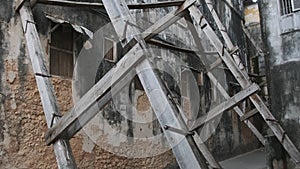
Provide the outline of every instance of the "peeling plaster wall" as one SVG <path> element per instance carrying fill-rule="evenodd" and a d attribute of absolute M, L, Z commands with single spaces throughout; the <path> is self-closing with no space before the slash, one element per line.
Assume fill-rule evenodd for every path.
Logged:
<path fill-rule="evenodd" d="M 286 32 L 288 33 L 281 34 L 280 27 L 280 21 L 281 17 L 279 9 L 280 9 L 279 4 L 275 1 L 267 1 L 263 0 L 260 5 L 260 8 L 262 20 L 262 29 L 264 37 L 264 44 L 268 53 L 267 52 L 267 57 L 269 64 L 270 80 L 270 85 L 271 107 L 273 113 L 283 126 L 287 133 L 298 149 L 300 148 L 300 141 L 299 137 L 300 131 L 299 129 L 300 125 L 299 117 L 300 104 L 299 100 L 300 96 L 300 75 L 299 71 L 300 59 L 300 34 L 299 30 Z M 276 167 L 274 161 L 285 161 L 283 154 L 281 157 L 271 156 L 269 162 L 272 167 Z M 274 149 L 278 149 L 278 147 L 270 146 Z M 294 163 L 288 163 L 289 166 Z M 292 168 L 291 166 L 287 168 Z"/>

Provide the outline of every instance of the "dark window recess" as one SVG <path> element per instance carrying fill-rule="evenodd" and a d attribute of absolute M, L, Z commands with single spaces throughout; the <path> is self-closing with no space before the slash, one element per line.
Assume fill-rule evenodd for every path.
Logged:
<path fill-rule="evenodd" d="M 292 1 L 294 0 L 279 0 L 280 4 L 281 15 L 285 15 L 289 14 L 293 12 Z"/>
<path fill-rule="evenodd" d="M 71 78 L 73 73 L 74 64 L 73 59 L 73 29 L 70 25 L 66 25 L 62 24 L 64 25 L 59 26 L 55 31 L 51 33 L 50 55 L 50 72 L 52 75 L 56 75 Z"/>
<path fill-rule="evenodd" d="M 114 41 L 110 39 L 106 38 L 104 38 L 104 59 L 111 62 L 115 62 L 116 58 L 115 60 L 115 48 Z"/>

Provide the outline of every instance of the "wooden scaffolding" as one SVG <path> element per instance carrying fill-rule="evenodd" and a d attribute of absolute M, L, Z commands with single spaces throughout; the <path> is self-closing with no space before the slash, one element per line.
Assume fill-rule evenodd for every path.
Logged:
<path fill-rule="evenodd" d="M 265 144 L 265 140 L 263 136 L 249 120 L 253 115 L 259 113 L 271 130 L 281 143 L 290 156 L 296 163 L 300 163 L 300 153 L 269 110 L 261 98 L 257 93 L 259 89 L 258 85 L 250 81 L 250 79 L 240 59 L 239 50 L 231 41 L 226 31 L 213 7 L 211 0 L 203 0 L 209 9 L 214 20 L 224 40 L 224 44 L 220 39 L 199 9 L 200 4 L 199 0 L 191 0 L 171 1 L 148 4 L 133 4 L 127 5 L 124 0 L 102 0 L 102 3 L 95 3 L 73 2 L 61 0 L 40 0 L 36 1 L 22 0 L 17 0 L 17 9 L 21 17 L 23 29 L 26 39 L 29 54 L 34 72 L 49 130 L 46 135 L 46 143 L 49 145 L 53 144 L 56 157 L 59 168 L 77 168 L 69 143 L 69 140 L 86 124 L 95 116 L 97 112 L 89 111 L 90 107 L 96 104 L 102 108 L 112 97 L 110 89 L 118 84 L 118 90 L 129 81 L 132 77 L 125 76 L 132 70 L 136 71 L 164 133 L 170 145 L 178 163 L 181 168 L 205 169 L 212 168 L 221 168 L 201 139 L 199 135 L 193 131 L 219 115 L 224 111 L 232 108 L 235 111 L 263 145 Z M 50 76 L 44 62 L 45 55 L 36 28 L 31 9 L 31 5 L 38 2 L 51 5 L 74 6 L 86 6 L 96 8 L 105 8 L 112 22 L 114 28 L 124 49 L 127 49 L 122 58 L 109 72 L 90 89 L 68 113 L 62 116 L 58 110 L 57 103 L 50 80 Z M 181 109 L 168 94 L 167 90 L 160 79 L 155 73 L 151 62 L 149 61 L 148 56 L 154 55 L 151 50 L 147 50 L 147 42 L 156 35 L 164 30 L 181 18 L 185 18 L 192 35 L 197 46 L 197 52 L 204 51 L 199 34 L 204 33 L 211 43 L 219 55 L 219 59 L 214 63 L 210 65 L 205 65 L 207 61 L 205 57 L 200 57 L 201 60 L 207 69 L 206 73 L 210 80 L 224 97 L 226 101 L 215 107 L 208 112 L 206 116 L 197 119 L 192 123 L 185 124 Z M 133 17 L 129 10 L 132 9 L 168 7 L 169 6 L 178 6 L 178 8 L 157 21 L 145 31 L 141 32 L 135 27 L 128 24 L 129 23 L 135 25 Z M 238 83 L 241 87 L 241 91 L 231 97 L 211 71 L 222 63 L 228 68 Z M 236 105 L 248 98 L 256 108 L 248 112 L 244 112 Z M 202 52 L 201 56 L 205 56 Z"/>

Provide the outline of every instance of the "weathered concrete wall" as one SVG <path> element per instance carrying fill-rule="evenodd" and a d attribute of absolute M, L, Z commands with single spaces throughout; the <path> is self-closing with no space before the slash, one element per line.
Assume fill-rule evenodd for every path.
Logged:
<path fill-rule="evenodd" d="M 264 44 L 268 53 L 267 54 L 269 65 L 268 69 L 270 73 L 270 86 L 271 106 L 273 114 L 277 117 L 291 139 L 299 149 L 300 147 L 300 141 L 299 137 L 300 131 L 298 130 L 300 125 L 299 118 L 299 114 L 300 106 L 299 102 L 300 94 L 300 79 L 299 70 L 300 58 L 299 54 L 300 50 L 300 34 L 299 30 L 293 30 L 285 33 L 281 33 L 281 17 L 279 4 L 275 1 L 267 1 L 263 0 L 260 5 L 260 9 L 262 18 L 262 24 L 264 39 Z M 282 155 L 282 157 L 270 159 L 270 163 L 275 168 L 277 163 L 280 163 L 275 161 L 286 161 Z"/>

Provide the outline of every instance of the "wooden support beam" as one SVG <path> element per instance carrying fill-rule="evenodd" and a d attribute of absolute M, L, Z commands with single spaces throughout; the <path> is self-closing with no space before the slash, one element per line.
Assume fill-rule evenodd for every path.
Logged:
<path fill-rule="evenodd" d="M 125 77 L 127 73 L 133 69 L 140 62 L 145 59 L 142 52 L 137 50 L 139 50 L 137 45 L 126 55 L 102 78 L 91 88 L 67 114 L 63 116 L 59 122 L 46 133 L 46 142 L 48 145 L 55 141 L 61 137 L 70 138 L 82 128 L 87 122 L 98 113 L 94 111 L 87 111 L 97 103 L 100 108 L 106 105 L 106 104 L 112 97 L 110 93 L 112 88 L 116 90 L 116 88 L 113 88 L 121 79 Z M 123 82 L 124 86 L 126 85 L 126 82 Z M 113 91 L 117 93 L 118 91 Z"/>
<path fill-rule="evenodd" d="M 96 8 L 104 8 L 104 7 L 103 3 L 82 2 L 77 2 L 64 0 L 38 0 L 38 3 L 50 5 L 64 6 L 67 7 L 79 7 Z M 165 7 L 178 6 L 184 3 L 184 0 L 179 0 L 177 1 L 158 2 L 152 3 L 142 3 L 128 4 L 129 9 L 139 9 L 156 8 L 161 8 Z"/>
<path fill-rule="evenodd" d="M 206 123 L 220 115 L 225 111 L 233 107 L 243 100 L 245 99 L 254 93 L 259 89 L 258 85 L 254 84 L 253 84 L 247 88 L 241 91 L 229 99 L 215 107 L 207 113 L 208 114 L 198 119 L 194 122 L 193 123 L 192 121 L 193 125 L 190 129 L 190 131 L 192 131 L 200 127 Z"/>
<path fill-rule="evenodd" d="M 33 71 L 35 74 L 37 86 L 39 91 L 44 112 L 46 118 L 47 124 L 49 128 L 59 120 L 60 113 L 57 104 L 53 88 L 50 79 L 46 76 L 49 76 L 49 73 L 46 68 L 44 62 L 45 54 L 39 38 L 38 33 L 36 29 L 35 23 L 32 16 L 32 13 L 29 1 L 27 1 L 20 7 L 19 11 L 21 19 L 22 25 L 26 40 L 28 49 L 29 56 L 31 60 Z M 61 139 L 56 141 L 53 145 L 59 169 L 72 168 L 77 168 L 75 162 L 71 149 L 69 142 L 66 140 Z"/>
<path fill-rule="evenodd" d="M 180 167 L 183 168 L 196 168 L 208 169 L 204 159 L 203 158 L 201 153 L 198 149 L 196 144 L 193 139 L 191 135 L 182 135 L 172 131 L 167 130 L 164 126 L 170 126 L 183 131 L 187 131 L 187 128 L 179 114 L 178 110 L 171 99 L 166 95 L 167 91 L 162 82 L 158 78 L 156 74 L 153 70 L 152 66 L 148 60 L 144 60 L 141 64 L 137 66 L 136 70 L 139 78 L 142 84 L 157 117 L 159 122 L 163 129 L 165 135 L 170 145 Z M 127 27 L 127 22 L 133 23 L 133 17 L 130 13 L 128 8 L 126 5 L 124 0 L 102 0 L 112 21 L 114 27 L 120 39 L 124 38 L 123 32 L 118 31 L 121 27 L 121 30 L 126 27 L 126 37 L 134 36 L 132 38 L 138 43 L 140 47 L 145 49 L 147 48 L 145 40 L 148 37 L 143 35 L 134 27 Z M 187 5 L 190 5 L 196 1 L 188 0 L 179 8 L 179 10 L 183 8 Z M 122 44 L 125 46 L 132 41 L 127 39 L 126 43 Z M 158 26 L 157 30 L 162 30 L 162 28 Z M 148 54 L 154 56 L 150 50 Z M 172 20 L 174 18 L 169 18 Z M 116 10 L 109 10 L 114 9 Z"/>
<path fill-rule="evenodd" d="M 218 58 L 216 61 L 211 64 L 207 70 L 208 72 L 214 69 L 220 65 L 222 64 L 222 59 Z"/>
<path fill-rule="evenodd" d="M 205 158 L 208 162 L 211 168 L 216 169 L 222 169 L 221 165 L 217 162 L 213 156 L 210 151 L 205 144 L 198 133 L 196 132 L 195 131 L 193 137 L 197 145 Z"/>
<path fill-rule="evenodd" d="M 249 76 L 239 69 L 237 65 L 231 57 L 231 56 L 222 43 L 216 34 L 203 16 L 200 10 L 198 10 L 196 6 L 189 7 L 189 10 L 191 15 L 195 20 L 197 24 L 199 24 L 202 30 L 207 36 L 218 52 L 220 56 L 224 62 L 243 89 L 244 89 L 251 85 L 251 83 L 249 80 Z M 249 97 L 251 101 L 258 110 L 263 118 L 266 122 L 277 138 L 281 142 L 283 146 L 295 162 L 298 163 L 300 162 L 300 154 L 297 148 L 286 134 L 286 133 L 274 117 L 261 98 L 257 94 L 253 94 L 253 95 Z"/>

